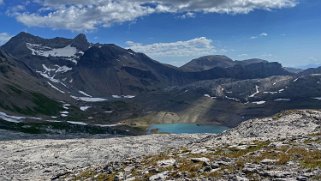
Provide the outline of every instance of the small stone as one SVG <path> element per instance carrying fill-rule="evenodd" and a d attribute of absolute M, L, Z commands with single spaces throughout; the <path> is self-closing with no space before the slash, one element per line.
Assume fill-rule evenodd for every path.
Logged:
<path fill-rule="evenodd" d="M 215 169 L 220 167 L 221 166 L 217 163 L 215 162 L 211 164 L 212 169 Z"/>
<path fill-rule="evenodd" d="M 260 163 L 265 164 L 269 164 L 278 162 L 276 161 L 278 160 L 270 159 L 263 159 Z"/>
<path fill-rule="evenodd" d="M 226 162 L 221 160 L 214 163 L 220 165 L 225 165 L 226 166 L 232 164 L 230 162 Z"/>
<path fill-rule="evenodd" d="M 283 146 L 288 146 L 288 144 L 285 144 L 281 142 L 272 142 L 274 143 L 270 143 L 269 146 L 270 147 L 279 148 Z"/>
<path fill-rule="evenodd" d="M 246 163 L 242 171 L 245 173 L 249 173 L 258 172 L 259 169 L 260 171 L 261 167 L 260 165 L 259 165 L 247 163 L 247 165 Z"/>
<path fill-rule="evenodd" d="M 247 145 L 233 145 L 229 147 L 235 149 L 240 150 L 245 150 L 249 148 L 249 146 Z"/>
<path fill-rule="evenodd" d="M 200 158 L 192 158 L 191 161 L 195 163 L 203 162 L 205 165 L 209 165 L 209 161 L 211 161 L 207 158 L 204 157 Z"/>
<path fill-rule="evenodd" d="M 208 150 L 204 148 L 205 149 L 194 149 L 190 152 L 193 154 L 199 154 L 206 153 Z"/>
<path fill-rule="evenodd" d="M 176 162 L 176 160 L 174 159 L 170 159 L 166 160 L 162 160 L 157 162 L 157 165 L 160 167 L 166 167 L 173 166 Z"/>
<path fill-rule="evenodd" d="M 215 168 L 217 169 L 213 169 L 209 172 L 212 173 L 222 170 L 220 169 L 222 168 Z"/>
<path fill-rule="evenodd" d="M 245 177 L 237 176 L 235 178 L 236 181 L 249 181 L 249 179 Z"/>
<path fill-rule="evenodd" d="M 168 173 L 170 172 L 166 171 L 152 176 L 150 177 L 149 178 L 150 181 L 161 181 L 166 180 L 167 176 L 168 178 Z"/>
<path fill-rule="evenodd" d="M 299 181 L 307 181 L 309 179 L 305 176 L 298 176 L 297 179 Z"/>
<path fill-rule="evenodd" d="M 113 168 L 110 166 L 108 165 L 103 168 L 103 169 L 107 174 L 111 174 L 113 172 Z"/>
<path fill-rule="evenodd" d="M 226 157 L 222 157 L 221 160 L 225 162 L 231 162 L 232 160 L 230 158 Z"/>
<path fill-rule="evenodd" d="M 128 178 L 123 181 L 133 181 L 137 178 L 133 177 L 130 177 L 132 178 Z"/>
<path fill-rule="evenodd" d="M 207 166 L 205 167 L 204 167 L 203 171 L 206 172 L 208 172 L 212 170 L 211 166 Z"/>
<path fill-rule="evenodd" d="M 131 172 L 134 168 L 134 166 L 126 166 L 128 167 L 124 168 L 124 171 L 127 172 Z"/>

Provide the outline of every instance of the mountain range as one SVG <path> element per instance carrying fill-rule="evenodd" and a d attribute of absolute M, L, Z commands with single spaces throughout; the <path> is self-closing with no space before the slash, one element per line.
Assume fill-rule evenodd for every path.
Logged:
<path fill-rule="evenodd" d="M 208 122 L 221 124 L 229 126 L 235 126 L 242 121 L 250 118 L 267 116 L 286 109 L 317 108 L 321 107 L 321 68 L 311 69 L 300 71 L 290 71 L 279 63 L 258 59 L 251 59 L 240 61 L 236 61 L 222 55 L 207 56 L 194 59 L 180 67 L 170 66 L 159 62 L 142 53 L 136 52 L 130 49 L 125 49 L 113 44 L 97 44 L 89 43 L 85 35 L 81 34 L 72 39 L 60 38 L 46 39 L 23 32 L 12 38 L 0 48 L 0 96 L 1 100 L 0 107 L 2 119 L 20 121 L 14 117 L 33 116 L 38 122 L 52 120 L 58 122 L 63 122 L 67 121 L 81 125 L 121 124 L 121 130 L 135 127 L 134 133 L 137 129 L 156 122 Z"/>

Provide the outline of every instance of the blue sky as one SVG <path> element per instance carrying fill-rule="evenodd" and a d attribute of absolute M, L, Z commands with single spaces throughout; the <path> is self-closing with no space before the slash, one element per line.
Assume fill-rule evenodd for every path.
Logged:
<path fill-rule="evenodd" d="M 48 38 L 60 36 L 65 37 L 73 37 L 81 32 L 85 33 L 91 42 L 112 43 L 144 53 L 159 61 L 179 66 L 194 58 L 206 55 L 217 54 L 223 54 L 237 60 L 252 58 L 260 58 L 280 62 L 285 66 L 290 66 L 294 67 L 309 64 L 321 64 L 321 1 L 311 0 L 209 0 L 155 0 L 151 1 L 141 0 L 134 0 L 130 1 L 120 0 L 116 1 L 108 0 L 91 1 L 85 0 L 31 0 L 27 1 L 13 0 L 0 0 L 0 21 L 2 25 L 0 29 L 0 43 L 4 43 L 12 36 L 22 31 Z"/>

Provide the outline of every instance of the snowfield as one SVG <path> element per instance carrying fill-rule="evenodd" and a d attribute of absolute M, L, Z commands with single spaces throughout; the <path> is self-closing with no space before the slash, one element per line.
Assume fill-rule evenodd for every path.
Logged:
<path fill-rule="evenodd" d="M 72 47 L 69 45 L 65 47 L 61 48 L 53 48 L 45 46 L 43 46 L 40 44 L 36 44 L 26 43 L 28 49 L 31 50 L 33 55 L 35 55 L 47 57 L 51 56 L 54 57 L 71 57 L 75 56 L 75 54 L 79 51 L 74 47 Z"/>
<path fill-rule="evenodd" d="M 254 102 L 251 102 L 254 104 L 261 105 L 266 103 L 266 101 L 258 101 Z"/>
<path fill-rule="evenodd" d="M 285 98 L 277 98 L 279 99 L 275 99 L 274 101 L 279 102 L 286 102 L 291 101 L 291 99 Z"/>
<path fill-rule="evenodd" d="M 82 122 L 81 122 L 67 121 L 67 123 L 77 125 L 81 125 L 85 126 L 89 124 Z"/>
<path fill-rule="evenodd" d="M 78 91 L 79 93 L 87 97 L 94 97 L 88 94 L 83 91 Z"/>
<path fill-rule="evenodd" d="M 90 108 L 92 107 L 90 106 L 81 106 L 80 109 L 81 111 L 85 111 L 89 109 Z"/>
<path fill-rule="evenodd" d="M 258 94 L 260 93 L 259 90 L 259 86 L 255 85 L 257 86 L 255 86 L 256 92 L 249 96 L 250 97 L 254 97 Z"/>
<path fill-rule="evenodd" d="M 72 96 L 70 97 L 76 100 L 87 102 L 102 102 L 107 101 L 107 99 L 101 98 L 87 97 L 80 97 Z"/>
<path fill-rule="evenodd" d="M 65 92 L 56 87 L 52 84 L 49 82 L 46 83 L 50 84 L 48 85 L 59 92 L 63 94 L 65 94 Z"/>
<path fill-rule="evenodd" d="M 117 99 L 125 98 L 130 99 L 134 98 L 137 96 L 129 95 L 112 95 L 112 98 Z"/>
<path fill-rule="evenodd" d="M 7 113 L 1 112 L 0 113 L 0 119 L 4 120 L 5 121 L 14 123 L 18 123 L 22 122 L 25 118 L 25 117 L 12 116 L 5 114 Z"/>
<path fill-rule="evenodd" d="M 22 122 L 26 119 L 41 120 L 41 118 L 35 117 L 28 117 L 16 116 L 8 115 L 7 113 L 1 112 L 0 113 L 0 120 L 4 120 L 5 121 L 14 123 L 18 123 Z"/>
<path fill-rule="evenodd" d="M 85 53 L 70 45 L 62 48 L 54 48 L 46 46 L 44 46 L 40 44 L 36 44 L 26 43 L 27 48 L 32 51 L 32 55 L 47 57 L 59 57 L 72 62 L 75 64 L 77 64 L 77 59 L 79 58 L 77 54 L 83 55 Z"/>

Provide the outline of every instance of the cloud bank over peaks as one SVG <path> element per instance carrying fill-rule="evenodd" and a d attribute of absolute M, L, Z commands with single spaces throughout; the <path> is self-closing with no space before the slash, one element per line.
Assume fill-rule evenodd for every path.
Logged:
<path fill-rule="evenodd" d="M 116 24 L 133 21 L 137 19 L 151 14 L 162 13 L 182 13 L 189 17 L 195 13 L 214 13 L 237 14 L 246 14 L 257 9 L 269 10 L 293 7 L 297 4 L 297 0 L 210 0 L 154 0 L 150 1 L 144 0 L 116 0 L 98 0 L 94 1 L 82 0 L 32 0 L 25 4 L 26 8 L 22 9 L 13 7 L 8 11 L 10 15 L 15 17 L 20 22 L 31 27 L 48 27 L 54 29 L 66 29 L 74 31 L 88 31 L 96 29 L 100 27 L 108 27 Z M 30 7 L 34 7 L 38 7 L 36 11 L 32 11 Z"/>
<path fill-rule="evenodd" d="M 128 48 L 138 52 L 142 52 L 150 56 L 155 57 L 159 57 L 174 56 L 178 57 L 193 56 L 200 56 L 212 54 L 216 52 L 214 45 L 212 40 L 205 37 L 198 37 L 200 38 L 196 38 L 189 40 L 164 43 L 160 43 L 144 44 L 128 41 L 126 43 Z"/>

